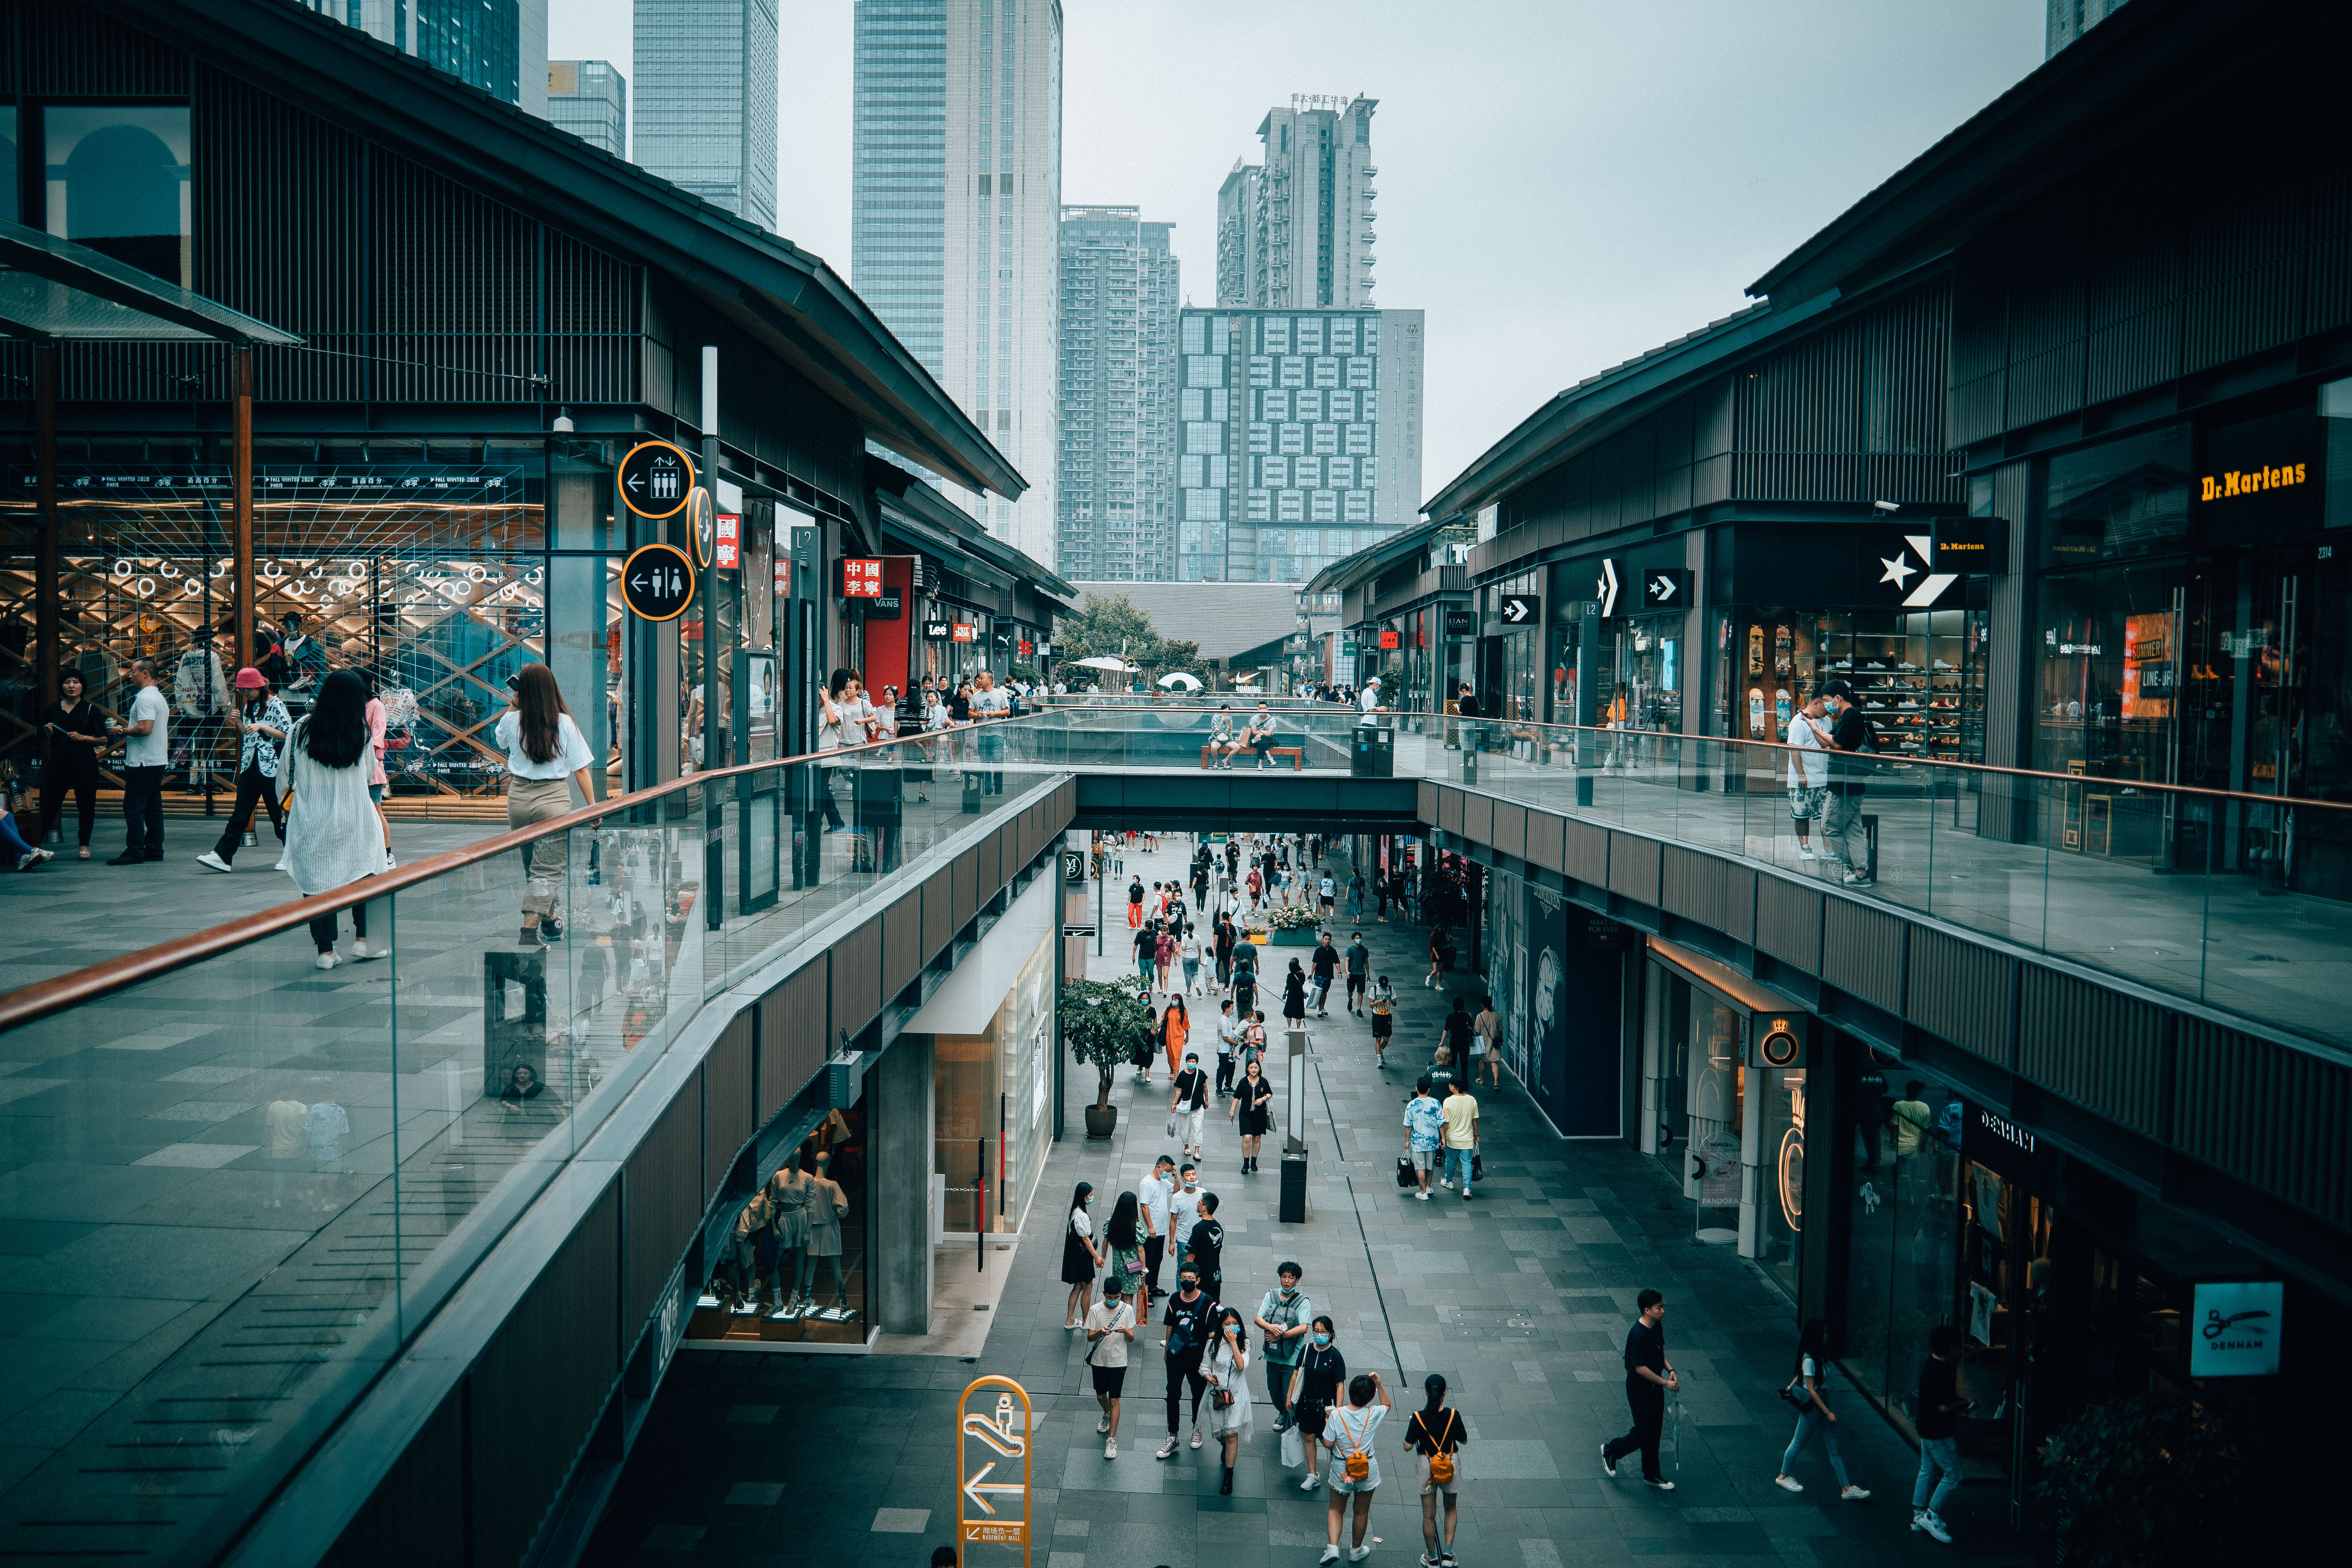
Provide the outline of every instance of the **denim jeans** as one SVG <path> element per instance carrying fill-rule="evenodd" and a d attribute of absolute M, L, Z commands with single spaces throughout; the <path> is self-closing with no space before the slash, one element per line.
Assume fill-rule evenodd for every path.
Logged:
<path fill-rule="evenodd" d="M 1797 1458 L 1817 1429 L 1823 1437 L 1829 1463 L 1838 1485 L 1842 1489 L 1850 1484 L 1843 1460 L 1835 1426 L 1815 1407 L 1800 1415 L 1793 1436 L 1780 1462 L 1780 1474 L 1791 1474 Z"/>
<path fill-rule="evenodd" d="M 1832 793 L 1829 797 L 1823 822 L 1822 840 L 1824 849 L 1843 862 L 1847 871 L 1857 876 L 1868 875 L 1871 864 L 1866 829 L 1862 820 L 1863 795 Z"/>
<path fill-rule="evenodd" d="M 1944 1504 L 1962 1481 L 1956 1437 L 1922 1438 L 1920 1458 L 1912 1507 L 1940 1515 Z"/>
<path fill-rule="evenodd" d="M 1446 1177 L 1456 1182 L 1463 1192 L 1466 1194 L 1471 1189 L 1475 1149 L 1465 1148 L 1458 1149 L 1448 1146 L 1444 1151 L 1444 1173 Z"/>

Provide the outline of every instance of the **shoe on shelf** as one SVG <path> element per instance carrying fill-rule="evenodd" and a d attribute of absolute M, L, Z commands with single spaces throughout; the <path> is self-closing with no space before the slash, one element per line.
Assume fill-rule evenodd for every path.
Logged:
<path fill-rule="evenodd" d="M 1774 1484 L 1793 1494 L 1800 1493 L 1804 1489 L 1803 1486 L 1793 1478 L 1786 1475 L 1777 1475 L 1774 1479 Z"/>
<path fill-rule="evenodd" d="M 332 951 L 319 952 L 316 958 L 316 967 L 320 970 L 330 970 L 337 966 L 340 960 Z"/>
<path fill-rule="evenodd" d="M 198 864 L 211 869 L 225 873 L 233 871 L 233 865 L 220 858 L 216 852 L 208 850 L 199 855 L 196 858 Z"/>
<path fill-rule="evenodd" d="M 1870 1489 L 1849 1484 L 1843 1489 L 1840 1495 L 1843 1500 L 1855 1501 L 1867 1500 L 1872 1495 Z"/>

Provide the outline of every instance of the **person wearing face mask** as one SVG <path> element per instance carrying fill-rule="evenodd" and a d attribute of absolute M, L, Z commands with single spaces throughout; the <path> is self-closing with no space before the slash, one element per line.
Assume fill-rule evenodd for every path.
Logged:
<path fill-rule="evenodd" d="M 1065 1253 L 1061 1278 L 1071 1287 L 1066 1316 L 1065 1331 L 1076 1331 L 1082 1325 L 1089 1309 L 1095 1275 L 1104 1261 L 1094 1239 L 1094 1229 L 1087 1213 L 1095 1191 L 1089 1183 L 1076 1183 L 1066 1229 Z"/>
<path fill-rule="evenodd" d="M 1311 1319 L 1312 1333 L 1291 1370 L 1283 1404 L 1304 1435 L 1307 1475 L 1299 1483 L 1299 1490 L 1311 1493 L 1321 1480 L 1321 1437 L 1331 1410 L 1349 1377 L 1345 1357 L 1336 1346 L 1334 1321 L 1326 1314 Z"/>
<path fill-rule="evenodd" d="M 1289 1422 L 1290 1392 L 1295 1368 L 1313 1328 L 1312 1302 L 1299 1289 L 1304 1268 L 1296 1261 L 1285 1261 L 1277 1266 L 1277 1287 L 1265 1293 L 1255 1316 L 1255 1324 L 1265 1336 L 1264 1355 L 1267 1393 L 1276 1413 L 1276 1430 L 1284 1429 Z"/>
<path fill-rule="evenodd" d="M 1201 1365 L 1210 1340 L 1215 1303 L 1202 1289 L 1200 1270 L 1188 1265 L 1181 1271 L 1179 1291 L 1167 1299 L 1162 1322 L 1168 1331 L 1163 1338 L 1167 1401 L 1167 1439 L 1155 1457 L 1162 1461 L 1171 1458 L 1178 1449 L 1184 1394 L 1189 1384 L 1192 1420 L 1191 1447 L 1198 1449 L 1204 1438 L 1200 1425 L 1200 1404 L 1208 1385 Z"/>

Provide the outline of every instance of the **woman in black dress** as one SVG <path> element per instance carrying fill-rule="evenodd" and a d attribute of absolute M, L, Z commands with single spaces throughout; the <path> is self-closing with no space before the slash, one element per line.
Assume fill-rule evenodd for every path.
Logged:
<path fill-rule="evenodd" d="M 1306 977 L 1299 960 L 1295 957 L 1290 960 L 1285 984 L 1283 1012 L 1285 1018 L 1294 1024 L 1303 1023 L 1306 1012 Z"/>
<path fill-rule="evenodd" d="M 42 710 L 39 721 L 49 748 L 42 776 L 42 795 L 38 828 L 32 842 L 37 847 L 59 822 L 68 791 L 75 795 L 79 811 L 79 858 L 90 859 L 89 845 L 95 820 L 96 792 L 100 780 L 99 754 L 110 740 L 94 705 L 84 700 L 85 681 L 79 671 L 67 670 L 59 678 L 60 699 Z"/>
<path fill-rule="evenodd" d="M 1061 1277 L 1071 1288 L 1065 1326 L 1066 1331 L 1080 1328 L 1091 1306 L 1092 1285 L 1103 1259 L 1093 1237 L 1093 1226 L 1087 1212 L 1094 1192 L 1091 1184 L 1081 1181 L 1076 1186 L 1066 1228 L 1065 1250 Z"/>
<path fill-rule="evenodd" d="M 1236 1120 L 1243 1147 L 1242 1173 L 1255 1173 L 1261 1139 L 1270 1129 L 1270 1102 L 1274 1093 L 1270 1084 L 1265 1079 L 1261 1062 L 1255 1057 L 1249 1060 L 1229 1107 L 1229 1120 Z"/>

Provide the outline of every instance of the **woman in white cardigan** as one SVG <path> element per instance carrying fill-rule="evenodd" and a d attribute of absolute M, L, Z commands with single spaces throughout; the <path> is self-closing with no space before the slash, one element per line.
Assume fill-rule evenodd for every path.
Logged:
<path fill-rule="evenodd" d="M 368 690 L 360 675 L 339 669 L 325 677 L 309 714 L 291 729 L 276 784 L 287 809 L 285 853 L 279 864 L 305 896 L 331 892 L 385 870 L 387 863 L 382 824 L 368 787 L 374 760 L 366 712 Z M 330 912 L 309 921 L 320 969 L 336 967 L 337 913 Z M 352 958 L 365 962 L 390 956 L 389 943 L 367 944 L 364 900 L 351 905 L 355 939 Z"/>

